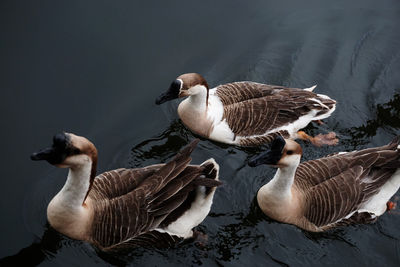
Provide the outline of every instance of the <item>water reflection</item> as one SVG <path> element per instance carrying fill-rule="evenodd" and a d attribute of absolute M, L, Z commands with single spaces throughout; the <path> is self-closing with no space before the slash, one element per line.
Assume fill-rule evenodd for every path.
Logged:
<path fill-rule="evenodd" d="M 17 254 L 0 259 L 0 266 L 36 266 L 38 265 L 47 259 L 55 256 L 60 248 L 61 244 L 62 236 L 56 231 L 48 225 L 46 225 L 46 229 L 43 236 L 39 241 L 35 242 L 29 246 L 20 250 Z"/>
<path fill-rule="evenodd" d="M 376 105 L 375 118 L 368 120 L 364 125 L 356 127 L 350 128 L 346 133 L 351 136 L 351 139 L 346 141 L 355 146 L 359 144 L 368 142 L 368 138 L 376 136 L 378 129 L 383 128 L 394 135 L 398 134 L 396 130 L 400 129 L 400 94 L 395 94 L 392 99 L 388 102 L 383 104 Z"/>
<path fill-rule="evenodd" d="M 238 212 L 239 213 L 222 214 L 210 213 L 209 216 L 214 218 L 221 217 L 230 218 L 229 221 L 237 221 L 236 223 L 224 225 L 218 232 L 215 238 L 218 242 L 214 245 L 217 252 L 218 252 L 217 259 L 223 261 L 229 261 L 236 258 L 240 255 L 243 248 L 258 246 L 258 241 L 266 238 L 265 235 L 255 230 L 255 226 L 262 221 L 267 221 L 272 222 L 272 220 L 266 216 L 264 214 L 259 207 L 255 197 L 248 210 L 248 213 Z"/>
<path fill-rule="evenodd" d="M 149 162 L 154 162 L 159 163 L 171 158 L 184 146 L 189 142 L 189 137 L 187 132 L 179 121 L 175 119 L 167 129 L 157 136 L 153 138 L 148 139 L 140 143 L 131 149 L 131 153 L 129 161 L 129 166 L 133 168 L 139 167 L 143 167 L 145 165 L 150 165 Z"/>

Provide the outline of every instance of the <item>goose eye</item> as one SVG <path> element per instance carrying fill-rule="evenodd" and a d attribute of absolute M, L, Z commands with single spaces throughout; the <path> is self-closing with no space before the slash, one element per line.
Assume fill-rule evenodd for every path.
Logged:
<path fill-rule="evenodd" d="M 290 150 L 285 153 L 288 155 L 292 155 L 294 153 L 292 152 L 294 151 Z"/>

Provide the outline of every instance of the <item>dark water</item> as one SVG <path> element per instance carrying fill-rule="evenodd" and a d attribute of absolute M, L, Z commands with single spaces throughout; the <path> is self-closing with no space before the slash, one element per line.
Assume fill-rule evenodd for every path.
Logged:
<path fill-rule="evenodd" d="M 139 250 L 112 258 L 99 254 L 87 243 L 72 240 L 48 230 L 46 223 L 46 208 L 49 201 L 65 182 L 66 172 L 44 163 L 30 162 L 30 153 L 50 143 L 53 133 L 65 130 L 86 136 L 95 143 L 99 151 L 99 172 L 120 167 L 135 167 L 166 161 L 194 137 L 179 121 L 176 113 L 177 101 L 158 107 L 153 101 L 177 75 L 187 72 L 202 73 L 211 85 L 234 81 L 247 80 L 298 87 L 308 87 L 318 83 L 316 91 L 330 96 L 338 101 L 337 110 L 322 126 L 309 126 L 306 131 L 312 134 L 334 130 L 340 136 L 340 146 L 317 149 L 303 142 L 304 160 L 316 158 L 337 151 L 357 149 L 384 144 L 400 133 L 400 3 L 396 1 L 231 1 L 120 1 L 30 1 L 4 0 L 0 3 L 0 86 L 1 98 L 0 113 L 2 129 L 0 134 L 1 150 L 0 209 L 0 258 L 17 255 L 6 260 L 10 262 L 22 261 L 49 266 L 80 266 L 119 264 L 146 266 L 202 265 L 207 266 L 298 266 L 305 265 L 400 266 L 400 211 L 385 214 L 374 224 L 342 228 L 323 234 L 311 234 L 292 226 L 271 221 L 260 214 L 253 202 L 257 189 L 272 177 L 274 170 L 265 166 L 252 169 L 245 164 L 249 156 L 257 153 L 258 149 L 243 149 L 203 140 L 194 154 L 194 164 L 213 156 L 220 164 L 223 187 L 218 189 L 210 216 L 198 228 L 209 236 L 206 246 L 190 243 L 164 250 Z"/>

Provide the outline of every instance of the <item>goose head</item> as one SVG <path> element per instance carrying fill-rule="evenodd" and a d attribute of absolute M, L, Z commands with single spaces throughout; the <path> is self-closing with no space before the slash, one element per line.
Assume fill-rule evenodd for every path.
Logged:
<path fill-rule="evenodd" d="M 280 168 L 291 167 L 297 167 L 300 162 L 300 159 L 302 154 L 302 150 L 299 144 L 292 140 L 285 139 L 280 136 L 276 137 L 271 144 L 271 147 L 266 151 L 250 159 L 248 163 L 249 166 L 254 167 L 263 164 L 271 165 L 271 166 Z"/>
<path fill-rule="evenodd" d="M 97 150 L 95 146 L 87 139 L 83 137 L 75 135 L 71 133 L 63 133 L 65 132 L 56 134 L 53 138 L 53 142 L 52 146 L 41 150 L 32 154 L 31 159 L 36 161 L 41 160 L 46 160 L 51 164 L 61 168 L 71 168 L 78 167 L 84 164 L 89 163 L 93 163 L 95 166 L 97 162 Z"/>
<path fill-rule="evenodd" d="M 202 92 L 207 92 L 207 99 L 208 97 L 208 93 L 209 87 L 205 79 L 200 74 L 194 73 L 187 73 L 181 75 L 174 80 L 167 91 L 159 96 L 156 100 L 156 104 L 159 105 L 168 101 L 178 98 L 194 95 L 198 94 Z"/>

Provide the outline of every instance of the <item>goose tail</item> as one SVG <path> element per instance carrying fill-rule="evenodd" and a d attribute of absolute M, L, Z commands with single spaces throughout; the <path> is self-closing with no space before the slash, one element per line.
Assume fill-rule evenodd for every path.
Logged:
<path fill-rule="evenodd" d="M 398 150 L 400 150 L 400 136 L 396 136 L 388 145 L 389 149 Z"/>
<path fill-rule="evenodd" d="M 308 88 L 307 88 L 302 89 L 310 92 L 312 92 L 317 86 L 318 85 L 313 85 L 315 86 L 312 86 Z"/>
<path fill-rule="evenodd" d="M 217 187 L 223 184 L 222 183 L 219 179 L 219 166 L 213 158 L 211 158 L 200 164 L 203 169 L 202 173 L 195 181 L 196 185 L 199 186 L 205 186 L 206 188 L 206 194 L 207 196 L 210 191 L 215 191 L 216 187 Z"/>

